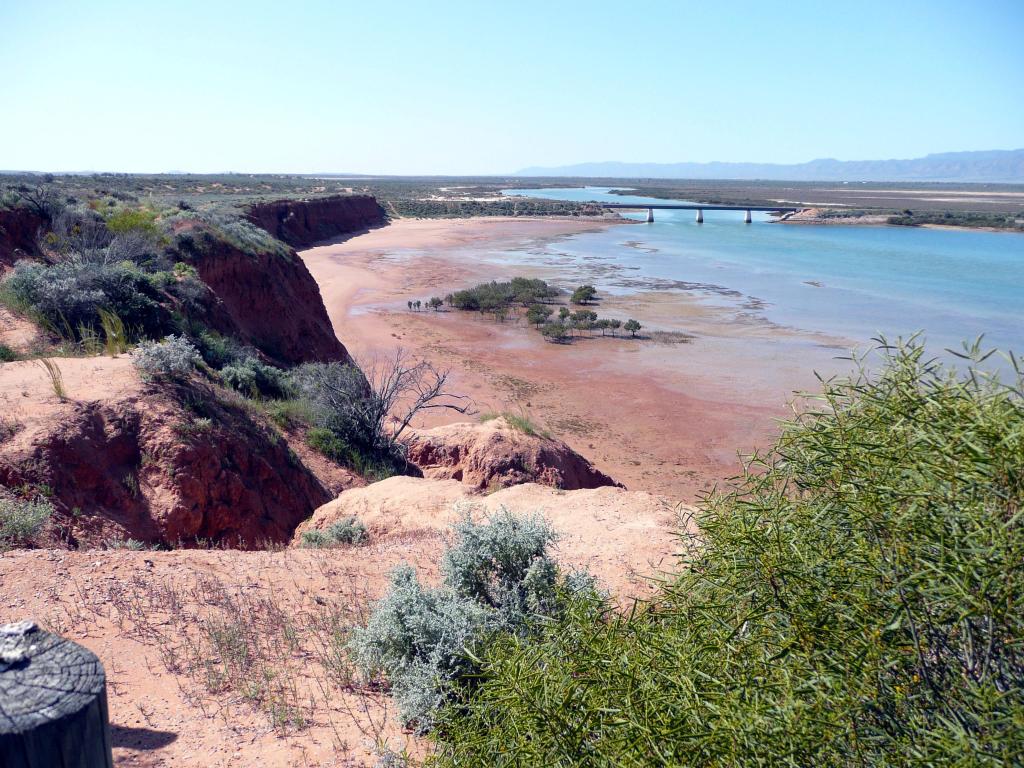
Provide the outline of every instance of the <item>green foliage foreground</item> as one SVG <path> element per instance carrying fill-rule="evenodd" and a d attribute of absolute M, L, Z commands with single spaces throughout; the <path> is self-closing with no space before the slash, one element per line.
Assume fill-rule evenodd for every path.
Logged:
<path fill-rule="evenodd" d="M 710 497 L 699 516 L 701 537 L 688 542 L 687 564 L 652 604 L 623 616 L 597 601 L 579 601 L 565 616 L 545 622 L 540 636 L 507 637 L 488 648 L 480 674 L 439 722 L 439 763 L 449 765 L 785 765 L 1019 765 L 1024 749 L 1024 543 L 1021 528 L 1024 481 L 1024 405 L 1019 374 L 1013 386 L 1002 386 L 973 373 L 958 377 L 931 361 L 913 344 L 891 351 L 881 372 L 826 384 L 824 395 L 786 426 L 773 450 L 754 457 L 733 490 Z"/>

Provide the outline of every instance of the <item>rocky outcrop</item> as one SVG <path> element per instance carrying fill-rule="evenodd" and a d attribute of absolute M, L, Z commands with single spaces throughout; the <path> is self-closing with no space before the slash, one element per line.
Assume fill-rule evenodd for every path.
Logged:
<path fill-rule="evenodd" d="M 0 208 L 0 268 L 12 266 L 18 259 L 38 255 L 37 235 L 47 222 L 43 217 L 26 208 L 16 207 L 14 208 Z"/>
<path fill-rule="evenodd" d="M 344 361 L 348 359 L 347 351 L 335 334 L 317 285 L 304 263 L 294 251 L 283 246 L 265 251 L 243 250 L 197 226 L 177 232 L 177 249 L 182 256 L 195 267 L 201 279 L 216 294 L 219 304 L 216 312 L 210 312 L 212 327 L 223 333 L 235 336 L 259 349 L 271 359 L 281 364 L 290 365 L 306 362 Z"/>
<path fill-rule="evenodd" d="M 293 546 L 301 546 L 305 531 L 325 530 L 338 521 L 354 515 L 367 527 L 370 542 L 378 556 L 417 548 L 435 552 L 444 546 L 443 539 L 453 523 L 466 513 L 478 521 L 503 508 L 517 515 L 542 514 L 557 534 L 556 555 L 564 563 L 587 570 L 604 584 L 622 589 L 624 583 L 632 583 L 631 592 L 645 580 L 641 576 L 655 574 L 670 567 L 680 549 L 679 534 L 696 534 L 692 511 L 663 496 L 611 487 L 566 491 L 531 483 L 508 488 L 483 497 L 457 481 L 396 476 L 368 486 L 349 490 L 320 508 L 296 530 Z"/>
<path fill-rule="evenodd" d="M 35 408 L 36 414 L 0 445 L 0 484 L 10 489 L 43 489 L 56 509 L 50 536 L 54 545 L 86 546 L 129 538 L 148 543 L 188 546 L 211 544 L 250 548 L 289 540 L 296 526 L 332 497 L 275 431 L 256 421 L 217 389 L 197 381 L 186 385 L 128 385 L 103 399 L 85 399 Z M 86 380 L 76 378 L 80 365 L 61 360 L 70 394 L 84 390 Z M 111 382 L 134 374 L 121 368 L 110 370 Z"/>
<path fill-rule="evenodd" d="M 523 483 L 537 483 L 564 490 L 584 489 L 620 485 L 563 442 L 552 438 L 526 434 L 510 425 L 504 418 L 499 417 L 481 424 L 459 423 L 413 432 L 408 442 L 409 458 L 428 478 L 457 480 L 477 491 L 493 490 Z"/>
<path fill-rule="evenodd" d="M 384 210 L 373 196 L 365 195 L 347 195 L 326 197 L 307 200 L 281 200 L 255 204 L 248 208 L 246 216 L 253 223 L 262 228 L 278 239 L 296 248 L 305 248 L 322 241 L 383 224 L 386 218 Z"/>

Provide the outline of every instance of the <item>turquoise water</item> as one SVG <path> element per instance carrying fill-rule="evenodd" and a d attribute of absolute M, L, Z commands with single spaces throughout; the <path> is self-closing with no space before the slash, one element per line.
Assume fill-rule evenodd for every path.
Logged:
<path fill-rule="evenodd" d="M 1024 353 L 1024 234 L 889 227 L 786 225 L 768 223 L 769 215 L 754 213 L 754 224 L 744 225 L 742 212 L 704 212 L 704 224 L 695 224 L 693 211 L 655 211 L 655 223 L 614 227 L 561 240 L 532 255 L 538 260 L 576 261 L 598 276 L 599 289 L 620 292 L 667 287 L 695 292 L 707 300 L 758 313 L 778 325 L 834 334 L 864 344 L 880 333 L 893 338 L 923 329 L 932 348 L 960 348 L 960 342 L 985 333 L 985 344 Z M 506 193 L 562 200 L 665 203 L 669 201 L 609 194 L 606 188 L 510 189 Z M 647 212 L 623 214 L 642 221 Z"/>

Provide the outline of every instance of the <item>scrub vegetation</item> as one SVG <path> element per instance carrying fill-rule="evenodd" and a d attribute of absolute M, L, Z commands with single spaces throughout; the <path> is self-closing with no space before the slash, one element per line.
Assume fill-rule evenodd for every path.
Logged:
<path fill-rule="evenodd" d="M 593 335 L 598 330 L 602 336 L 616 336 L 620 328 L 629 332 L 634 339 L 643 326 L 634 319 L 623 321 L 612 318 L 599 318 L 596 312 L 582 307 L 600 302 L 596 287 L 589 285 L 582 285 L 573 290 L 569 297 L 569 305 L 582 308 L 574 310 L 564 304 L 558 303 L 563 294 L 559 289 L 542 280 L 518 277 L 506 282 L 493 281 L 448 294 L 443 302 L 457 310 L 478 312 L 491 315 L 498 323 L 522 317 L 547 340 L 554 343 L 567 344 L 580 337 Z M 409 304 L 409 309 L 418 309 L 423 303 L 416 301 Z M 435 308 L 433 298 L 425 303 Z"/>

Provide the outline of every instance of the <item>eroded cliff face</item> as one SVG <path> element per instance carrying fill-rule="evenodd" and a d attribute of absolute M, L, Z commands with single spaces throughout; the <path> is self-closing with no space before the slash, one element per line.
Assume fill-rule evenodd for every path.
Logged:
<path fill-rule="evenodd" d="M 416 430 L 411 433 L 408 442 L 408 458 L 427 478 L 457 480 L 477 491 L 490 491 L 526 483 L 536 483 L 562 490 L 590 489 L 606 486 L 621 486 L 562 441 L 537 435 L 527 435 L 515 429 L 500 417 L 481 424 L 459 422 L 427 430 Z"/>
<path fill-rule="evenodd" d="M 0 269 L 12 266 L 20 258 L 25 258 L 39 254 L 36 242 L 37 234 L 47 223 L 43 217 L 25 208 L 0 208 Z"/>
<path fill-rule="evenodd" d="M 246 216 L 248 220 L 265 230 L 278 239 L 296 248 L 310 247 L 315 243 L 383 224 L 386 218 L 384 210 L 373 196 L 366 195 L 348 195 L 305 200 L 282 200 L 256 204 L 249 207 Z"/>
<path fill-rule="evenodd" d="M 334 332 L 316 282 L 301 259 L 291 248 L 265 252 L 243 251 L 226 241 L 213 237 L 198 227 L 191 231 L 180 232 L 178 249 L 183 257 L 196 268 L 200 278 L 216 295 L 219 305 L 209 315 L 209 324 L 220 332 L 235 336 L 259 349 L 276 363 L 287 365 L 309 362 L 347 361 L 347 351 Z"/>
<path fill-rule="evenodd" d="M 42 488 L 56 510 L 44 542 L 54 546 L 97 546 L 112 540 L 134 539 L 146 543 L 187 546 L 211 544 L 248 548 L 289 540 L 296 526 L 332 496 L 278 434 L 207 384 L 196 381 L 177 385 L 132 384 L 103 399 L 84 399 L 36 408 L 20 429 L 0 444 L 0 485 L 9 489 Z M 62 360 L 70 386 L 80 391 L 86 386 L 78 371 L 93 363 Z M 129 377 L 123 365 L 109 372 L 113 380 Z M 102 378 L 103 370 L 88 375 Z"/>

